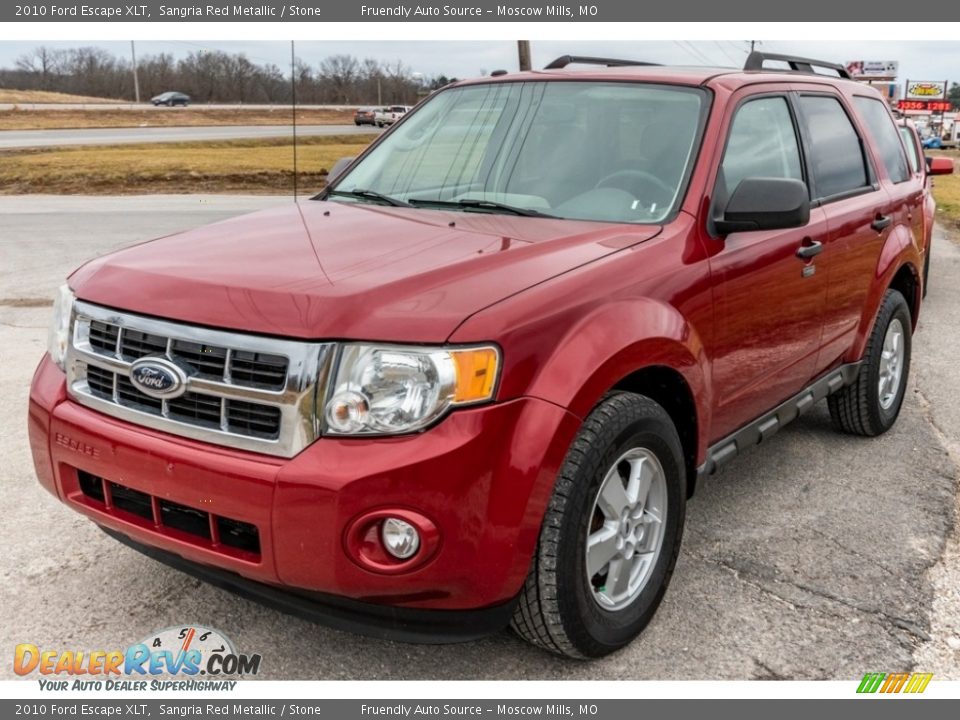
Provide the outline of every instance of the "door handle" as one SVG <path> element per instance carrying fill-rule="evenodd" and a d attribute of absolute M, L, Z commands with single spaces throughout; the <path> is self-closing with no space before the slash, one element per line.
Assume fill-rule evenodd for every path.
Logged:
<path fill-rule="evenodd" d="M 803 259 L 809 259 L 814 257 L 822 252 L 823 246 L 820 241 L 811 240 L 807 240 L 804 245 L 798 248 L 796 252 L 796 257 Z"/>
<path fill-rule="evenodd" d="M 892 220 L 890 216 L 883 216 L 878 214 L 872 222 L 871 224 L 871 228 L 878 232 L 881 232 L 887 227 L 891 224 Z"/>

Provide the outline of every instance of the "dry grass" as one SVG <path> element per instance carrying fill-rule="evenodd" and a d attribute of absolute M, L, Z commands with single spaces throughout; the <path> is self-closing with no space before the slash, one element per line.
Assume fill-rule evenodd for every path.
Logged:
<path fill-rule="evenodd" d="M 118 103 L 123 101 L 97 97 L 92 97 L 55 92 L 32 90 L 16 90 L 0 88 L 0 103 L 72 103 L 103 104 Z"/>
<path fill-rule="evenodd" d="M 195 106 L 184 108 L 155 108 L 150 105 L 131 109 L 105 110 L 27 110 L 17 109 L 0 111 L 0 130 L 148 127 L 247 125 L 285 125 L 291 122 L 291 111 L 289 107 L 278 106 L 274 109 L 246 109 L 242 108 L 210 109 Z M 353 112 L 348 110 L 321 109 L 302 109 L 297 112 L 297 124 L 353 124 Z"/>
<path fill-rule="evenodd" d="M 273 140 L 255 140 L 209 143 L 172 143 L 3 152 L 0 156 L 0 193 L 112 194 L 219 192 L 237 192 L 270 193 L 289 191 L 292 186 L 292 144 L 287 138 Z M 357 155 L 376 135 L 309 137 L 298 142 L 299 187 L 305 193 L 323 188 L 327 171 L 340 157 Z"/>
<path fill-rule="evenodd" d="M 937 204 L 937 219 L 947 227 L 955 238 L 960 230 L 960 154 L 956 151 L 927 151 L 931 155 L 940 155 L 950 157 L 954 160 L 955 168 L 955 173 L 951 175 L 937 176 L 933 178 L 934 187 L 933 191 Z"/>

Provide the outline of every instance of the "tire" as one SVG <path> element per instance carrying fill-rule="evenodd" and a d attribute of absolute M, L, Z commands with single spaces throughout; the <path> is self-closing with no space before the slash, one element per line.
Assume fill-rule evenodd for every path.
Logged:
<path fill-rule="evenodd" d="M 645 396 L 618 392 L 605 398 L 589 415 L 572 444 L 559 475 L 544 518 L 535 554 L 510 625 L 521 638 L 550 652 L 573 658 L 600 658 L 630 643 L 650 622 L 666 591 L 679 551 L 685 515 L 686 482 L 683 452 L 677 431 L 665 409 Z M 633 560 L 637 583 L 626 588 L 619 607 L 612 607 L 617 600 L 613 561 L 592 577 L 588 577 L 587 537 L 609 532 L 618 544 L 625 537 L 637 542 Z M 631 485 L 625 478 L 632 475 L 636 463 L 650 469 L 649 491 L 642 509 L 643 541 L 658 546 L 651 554 L 644 550 L 638 535 L 627 535 L 623 523 L 634 522 L 640 509 L 622 511 L 631 515 L 619 525 L 602 507 L 601 488 L 607 487 L 605 480 L 618 483 L 624 498 L 629 498 Z M 648 514 L 656 511 L 659 502 L 660 522 L 650 522 Z M 613 559 L 631 563 L 619 555 Z"/>
<path fill-rule="evenodd" d="M 912 322 L 909 308 L 902 294 L 895 289 L 887 289 L 869 338 L 857 381 L 828 397 L 828 406 L 834 427 L 842 432 L 864 436 L 878 436 L 891 428 L 898 417 L 903 401 L 909 373 L 912 342 Z M 891 351 L 897 358 L 895 376 L 886 382 L 882 392 L 880 385 L 882 371 L 889 376 L 893 367 L 885 360 Z M 895 332 L 899 326 L 902 352 L 894 351 L 888 331 Z"/>
<path fill-rule="evenodd" d="M 929 285 L 929 274 L 930 262 L 931 246 L 928 246 L 926 251 L 923 272 L 923 290 L 922 297 L 924 300 L 927 296 Z"/>

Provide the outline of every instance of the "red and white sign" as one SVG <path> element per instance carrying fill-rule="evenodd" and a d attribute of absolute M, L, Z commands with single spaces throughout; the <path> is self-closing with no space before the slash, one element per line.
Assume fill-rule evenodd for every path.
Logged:
<path fill-rule="evenodd" d="M 908 80 L 906 84 L 906 89 L 905 100 L 921 100 L 930 101 L 945 100 L 947 95 L 947 81 L 914 81 Z"/>
<path fill-rule="evenodd" d="M 855 78 L 896 78 L 898 71 L 898 61 L 873 61 L 855 60 L 846 62 L 846 70 Z"/>

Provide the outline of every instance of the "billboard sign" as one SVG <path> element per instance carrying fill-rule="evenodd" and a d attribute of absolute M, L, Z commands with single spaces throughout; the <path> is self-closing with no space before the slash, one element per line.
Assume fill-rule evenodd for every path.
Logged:
<path fill-rule="evenodd" d="M 906 87 L 905 100 L 941 101 L 946 99 L 947 95 L 947 81 L 917 81 L 907 80 Z"/>
<path fill-rule="evenodd" d="M 898 61 L 873 61 L 855 60 L 846 62 L 846 70 L 855 78 L 893 78 L 897 76 L 899 67 Z"/>

